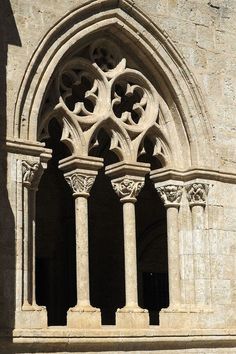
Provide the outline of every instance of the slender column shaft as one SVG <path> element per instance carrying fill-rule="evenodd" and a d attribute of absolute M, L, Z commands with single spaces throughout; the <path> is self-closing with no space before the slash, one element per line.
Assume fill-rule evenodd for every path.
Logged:
<path fill-rule="evenodd" d="M 207 291 L 206 279 L 198 279 L 200 278 L 197 271 L 199 267 L 198 263 L 199 261 L 199 255 L 204 255 L 204 261 L 206 261 L 207 255 L 203 253 L 205 253 L 205 246 L 206 239 L 205 241 L 206 236 L 204 230 L 204 205 L 193 205 L 191 209 L 192 209 L 192 214 L 193 236 L 193 245 L 194 259 L 195 281 L 195 305 L 203 305 L 206 303 Z"/>
<path fill-rule="evenodd" d="M 204 206 L 202 205 L 193 205 L 191 209 L 192 209 L 192 214 L 193 230 L 203 230 L 204 228 Z"/>
<path fill-rule="evenodd" d="M 136 235 L 135 212 L 135 206 L 133 202 L 124 202 L 123 205 L 124 234 L 124 242 L 125 264 L 125 275 L 126 307 L 138 307 L 137 288 L 137 270 L 136 247 Z"/>
<path fill-rule="evenodd" d="M 32 305 L 36 307 L 36 282 L 35 278 L 36 270 L 36 249 L 35 245 L 36 241 L 35 239 L 36 235 L 36 220 L 35 222 L 36 216 L 36 191 L 37 190 L 33 189 L 30 192 L 30 200 L 31 218 L 32 222 L 31 229 L 32 227 L 31 238 L 31 279 L 32 277 L 31 284 L 31 289 Z"/>
<path fill-rule="evenodd" d="M 125 279 L 126 307 L 127 308 L 139 309 L 138 304 L 137 274 L 137 267 L 136 244 L 136 227 L 135 206 L 136 198 L 142 188 L 144 184 L 144 178 L 140 178 L 140 177 L 136 179 L 131 177 L 127 178 L 121 178 L 112 180 L 112 185 L 115 191 L 118 195 L 123 205 L 124 243 L 125 265 Z"/>
<path fill-rule="evenodd" d="M 125 306 L 122 308 L 117 310 L 116 315 L 116 324 L 118 328 L 147 328 L 149 323 L 148 310 L 138 307 L 137 266 L 136 235 L 136 223 L 135 206 L 136 198 L 144 185 L 144 175 L 148 172 L 148 168 L 140 173 L 139 169 L 133 167 L 135 166 L 121 165 L 119 170 L 115 169 L 117 173 L 122 175 L 112 180 L 112 186 L 123 204 L 123 217 L 124 239 L 125 277 L 125 293 L 126 299 Z M 126 174 L 127 170 L 134 173 L 134 175 L 130 174 Z M 112 176 L 114 174 L 110 172 Z"/>
<path fill-rule="evenodd" d="M 209 185 L 205 183 L 201 183 L 195 182 L 190 184 L 186 186 L 187 196 L 191 209 L 192 216 L 193 238 L 193 251 L 194 261 L 195 283 L 195 305 L 204 305 L 209 302 L 208 298 L 210 293 L 210 282 L 205 277 L 205 273 L 203 276 L 199 271 L 199 262 L 200 260 L 207 270 L 207 265 L 206 263 L 208 258 L 207 251 L 206 237 L 205 226 L 205 209 L 208 191 L 209 191 Z"/>
<path fill-rule="evenodd" d="M 70 310 L 75 311 L 98 311 L 94 308 L 90 305 L 89 282 L 89 266 L 88 231 L 88 203 L 87 199 L 89 195 L 90 190 L 95 180 L 95 175 L 87 175 L 81 174 L 79 170 L 73 170 L 65 174 L 66 180 L 72 189 L 75 200 L 75 207 L 76 229 L 76 277 L 77 299 L 77 303 L 75 307 Z"/>
<path fill-rule="evenodd" d="M 75 200 L 76 243 L 76 279 L 77 301 L 76 305 L 68 310 L 67 315 L 67 326 L 70 328 L 78 328 L 82 329 L 89 328 L 100 328 L 101 324 L 101 317 L 100 310 L 90 305 L 89 272 L 89 253 L 88 230 L 88 199 L 90 191 L 97 175 L 97 171 L 102 165 L 101 161 L 90 159 L 81 159 L 73 157 L 71 161 L 61 165 L 60 168 L 65 171 L 64 175 L 67 182 L 72 189 Z M 94 168 L 94 170 L 86 169 L 89 166 Z"/>
<path fill-rule="evenodd" d="M 37 187 L 39 183 L 43 170 L 42 166 L 38 163 L 26 161 L 22 161 L 22 173 L 24 190 L 23 191 L 24 215 L 24 248 L 23 246 L 24 252 L 23 265 L 24 269 L 23 274 L 23 282 L 24 286 L 23 291 L 23 307 L 28 311 L 32 305 L 36 305 L 35 296 L 35 230 L 35 198 Z"/>
<path fill-rule="evenodd" d="M 181 302 L 180 273 L 179 248 L 179 229 L 178 220 L 179 208 L 182 195 L 182 186 L 175 184 L 168 184 L 160 186 L 156 185 L 156 188 L 167 210 L 167 228 L 168 262 L 169 291 L 169 307 L 173 309 L 178 307 Z"/>
<path fill-rule="evenodd" d="M 89 286 L 89 272 L 88 237 L 88 226 L 87 203 L 87 196 L 77 196 L 75 199 L 76 228 L 76 279 L 77 285 L 77 306 L 81 306 L 81 307 L 90 305 Z"/>
<path fill-rule="evenodd" d="M 179 236 L 178 231 L 179 233 L 178 226 L 178 208 L 174 206 L 168 206 L 167 209 L 167 227 L 168 249 L 168 263 L 169 285 L 169 295 L 170 307 L 180 304 L 180 275 L 179 252 Z"/>
<path fill-rule="evenodd" d="M 29 306 L 29 226 L 30 222 L 29 211 L 29 194 L 30 192 L 28 188 L 24 187 L 24 216 L 25 220 L 24 225 L 23 248 L 24 255 L 23 260 L 23 268 L 24 266 L 23 273 L 23 306 Z"/>

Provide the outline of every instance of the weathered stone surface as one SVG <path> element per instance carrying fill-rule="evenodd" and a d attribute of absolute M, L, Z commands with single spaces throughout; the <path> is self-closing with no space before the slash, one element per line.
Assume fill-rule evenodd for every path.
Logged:
<path fill-rule="evenodd" d="M 0 212 L 0 353 L 12 353 L 127 352 L 175 354 L 236 353 L 236 118 L 236 1 L 232 0 L 120 0 L 61 0 L 3 0 L 0 16 L 0 31 L 2 40 L 0 44 L 0 115 L 1 121 Z M 68 323 L 63 328 L 48 327 L 46 308 L 36 305 L 35 292 L 35 220 L 36 190 L 42 174 L 51 158 L 51 151 L 39 142 L 47 137 L 48 122 L 55 116 L 62 127 L 62 141 L 66 144 L 76 161 L 67 157 L 59 161 L 75 196 L 77 239 L 77 305 L 68 311 Z M 103 159 L 89 156 L 91 150 L 101 143 L 96 134 L 102 126 L 111 138 L 110 148 L 123 163 L 107 168 L 107 174 L 111 176 L 113 187 L 123 203 L 124 218 L 126 299 L 127 303 L 116 315 L 117 323 L 110 327 L 101 325 L 101 311 L 90 305 L 88 228 L 90 223 L 87 200 Z M 144 138 L 147 134 L 153 146 L 153 152 L 163 169 L 151 170 L 150 176 L 166 207 L 170 306 L 161 310 L 159 326 L 149 325 L 147 312 L 139 308 L 135 232 L 135 202 L 139 203 L 139 193 L 145 184 L 144 175 L 149 173 L 149 167 L 140 162 L 146 148 Z M 50 258 L 54 248 L 50 243 L 44 255 Z M 84 78 L 89 86 L 82 95 Z M 144 209 L 143 218 L 150 212 Z M 113 88 L 118 81 L 119 89 Z M 68 75 L 64 82 L 63 75 Z"/>

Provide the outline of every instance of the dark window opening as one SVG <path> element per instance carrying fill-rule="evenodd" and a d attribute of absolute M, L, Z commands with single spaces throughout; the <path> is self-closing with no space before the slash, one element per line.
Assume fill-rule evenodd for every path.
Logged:
<path fill-rule="evenodd" d="M 49 127 L 50 139 L 47 140 L 46 145 L 53 150 L 53 154 L 52 159 L 48 162 L 48 166 L 41 179 L 37 193 L 36 208 L 36 300 L 38 305 L 46 306 L 48 315 L 48 325 L 66 325 L 66 318 L 67 310 L 76 304 L 76 276 L 75 271 L 76 267 L 75 258 L 75 218 L 74 201 L 71 190 L 64 178 L 63 174 L 58 168 L 58 161 L 63 158 L 69 155 L 67 148 L 60 142 L 61 130 L 56 120 L 52 120 Z"/>
<path fill-rule="evenodd" d="M 150 324 L 152 325 L 159 324 L 159 313 L 162 308 L 167 308 L 169 303 L 168 282 L 168 273 L 163 273 L 143 272 L 142 276 L 143 288 L 143 307 L 149 310 Z"/>
<path fill-rule="evenodd" d="M 115 325 L 115 311 L 125 305 L 124 261 L 123 224 L 122 206 L 112 187 L 110 178 L 105 175 L 105 167 L 99 171 L 91 191 L 89 201 L 89 243 L 90 265 L 90 296 L 92 305 L 101 309 L 102 321 L 102 325 Z M 92 154 L 104 158 L 104 165 L 106 166 L 116 162 L 118 160 L 115 154 L 109 151 L 110 143 L 110 139 L 104 130 L 101 130 L 98 137 L 99 146 L 93 149 Z"/>
<path fill-rule="evenodd" d="M 158 195 L 156 190 L 148 175 L 145 177 L 145 184 L 139 195 L 136 205 L 136 220 L 137 240 L 138 294 L 140 307 L 148 309 L 150 321 L 150 325 L 159 325 L 159 313 L 162 308 L 168 307 L 169 303 L 168 276 L 168 263 L 167 240 L 167 232 L 166 211 L 164 206 Z M 152 156 L 153 152 L 153 147 L 150 140 L 146 137 L 145 142 L 145 147 L 146 153 L 139 158 L 139 162 L 149 162 L 152 170 L 163 167 L 157 158 Z"/>

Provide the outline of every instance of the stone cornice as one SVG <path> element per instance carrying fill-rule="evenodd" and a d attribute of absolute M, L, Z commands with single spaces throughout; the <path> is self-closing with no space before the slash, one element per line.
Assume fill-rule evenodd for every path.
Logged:
<path fill-rule="evenodd" d="M 153 180 L 157 180 L 159 182 L 165 181 L 170 179 L 173 180 L 187 182 L 196 179 L 202 179 L 207 180 L 218 181 L 228 183 L 236 184 L 236 172 L 232 171 L 223 171 L 219 169 L 203 168 L 194 167 L 187 170 L 168 169 L 164 168 L 156 170 L 151 171 L 150 176 Z M 45 144 L 38 142 L 19 139 L 12 139 L 8 138 L 10 139 L 0 141 L 0 150 L 23 155 L 37 156 L 41 156 L 42 160 L 47 161 L 51 158 L 51 149 L 45 148 Z M 144 169 L 149 164 L 142 164 L 145 165 Z M 121 163 L 117 163 L 118 166 Z M 107 166 L 106 170 L 109 169 Z"/>
<path fill-rule="evenodd" d="M 189 182 L 196 179 L 207 181 L 218 181 L 228 183 L 236 184 L 236 172 L 230 171 L 226 172 L 219 170 L 207 168 L 199 168 L 191 168 L 187 170 L 167 169 L 165 168 L 151 171 L 150 176 L 152 180 L 156 182 L 160 182 L 170 180 L 180 181 L 185 182 Z"/>
<path fill-rule="evenodd" d="M 5 141 L 0 141 L 0 148 L 8 152 L 24 155 L 35 156 L 41 156 L 43 161 L 47 161 L 51 158 L 51 154 L 52 150 L 47 148 L 45 148 L 45 143 L 42 143 L 38 142 L 19 139 L 8 139 Z"/>

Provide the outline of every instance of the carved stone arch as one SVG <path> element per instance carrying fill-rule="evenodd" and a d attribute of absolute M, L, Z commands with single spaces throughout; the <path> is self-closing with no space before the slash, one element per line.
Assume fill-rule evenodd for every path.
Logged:
<path fill-rule="evenodd" d="M 209 124 L 207 111 L 199 88 L 192 74 L 188 68 L 183 58 L 174 46 L 167 34 L 162 31 L 129 0 L 115 1 L 98 1 L 94 0 L 76 9 L 69 13 L 48 32 L 39 45 L 27 68 L 17 99 L 13 132 L 14 137 L 33 141 L 37 140 L 38 121 L 40 115 L 45 93 L 55 70 L 64 58 L 70 54 L 77 45 L 83 47 L 88 39 L 99 35 L 99 31 L 107 30 L 122 46 L 129 42 L 129 50 L 138 49 L 138 62 L 142 65 L 144 73 L 152 77 L 152 82 L 169 109 L 171 120 L 166 124 L 163 117 L 163 127 L 172 135 L 174 128 L 178 142 L 174 148 L 182 158 L 178 161 L 179 167 L 186 168 L 200 166 L 213 167 L 216 162 L 214 153 L 211 128 Z M 166 114 L 162 107 L 162 116 Z M 175 167 L 172 159 L 172 166 Z"/>
<path fill-rule="evenodd" d="M 113 151 L 120 161 L 125 160 L 132 161 L 133 154 L 132 149 L 131 140 L 126 130 L 119 126 L 116 122 L 109 118 L 94 125 L 91 130 L 90 137 L 88 144 L 89 150 L 88 148 L 88 153 L 93 147 L 92 142 L 95 141 L 94 144 L 95 146 L 97 143 L 97 136 L 102 129 L 104 129 L 110 138 L 111 141 L 109 150 Z"/>

